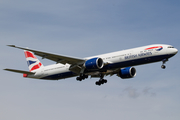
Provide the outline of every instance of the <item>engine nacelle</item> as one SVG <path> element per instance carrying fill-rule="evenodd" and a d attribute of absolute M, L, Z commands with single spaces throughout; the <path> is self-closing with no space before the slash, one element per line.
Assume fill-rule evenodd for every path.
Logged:
<path fill-rule="evenodd" d="M 136 69 L 133 67 L 126 67 L 128 68 L 124 68 L 119 71 L 118 76 L 122 78 L 123 79 L 132 78 L 136 76 Z"/>
<path fill-rule="evenodd" d="M 89 70 L 97 70 L 103 68 L 104 64 L 102 59 L 100 58 L 93 58 L 88 60 L 84 63 L 84 67 Z"/>

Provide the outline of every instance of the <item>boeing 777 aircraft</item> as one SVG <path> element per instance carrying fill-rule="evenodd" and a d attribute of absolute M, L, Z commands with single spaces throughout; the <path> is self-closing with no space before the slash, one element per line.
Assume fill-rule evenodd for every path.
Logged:
<path fill-rule="evenodd" d="M 136 70 L 133 66 L 145 64 L 162 61 L 162 67 L 164 70 L 166 66 L 164 65 L 168 60 L 170 58 L 174 56 L 178 51 L 177 49 L 170 45 L 160 44 L 153 44 L 155 45 L 150 45 L 131 49 L 120 51 L 104 54 L 90 57 L 86 58 L 82 58 L 72 57 L 44 52 L 32 49 L 20 47 L 13 45 L 8 45 L 8 46 L 21 49 L 24 50 L 25 56 L 29 67 L 29 71 L 18 70 L 12 69 L 3 69 L 5 70 L 19 73 L 23 73 L 23 77 L 50 80 L 55 80 L 68 78 L 77 76 L 76 80 L 81 81 L 85 79 L 89 76 L 94 77 L 98 77 L 101 79 L 94 84 L 101 86 L 100 85 L 108 82 L 104 78 L 104 76 L 111 75 L 109 76 L 116 75 L 122 78 L 123 79 L 132 78 L 136 76 Z M 43 60 L 45 58 L 56 62 L 56 64 L 45 66 L 34 56 L 36 55 L 42 57 Z"/>

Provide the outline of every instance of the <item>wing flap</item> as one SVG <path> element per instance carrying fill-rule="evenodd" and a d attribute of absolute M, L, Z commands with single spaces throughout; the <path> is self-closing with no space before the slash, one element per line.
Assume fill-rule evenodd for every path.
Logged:
<path fill-rule="evenodd" d="M 12 69 L 4 69 L 4 70 L 13 72 L 25 74 L 31 75 L 35 74 L 35 73 L 27 71 L 20 70 Z"/>

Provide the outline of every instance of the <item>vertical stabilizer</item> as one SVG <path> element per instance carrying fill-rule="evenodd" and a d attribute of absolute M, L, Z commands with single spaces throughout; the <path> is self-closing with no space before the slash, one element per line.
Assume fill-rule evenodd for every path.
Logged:
<path fill-rule="evenodd" d="M 43 67 L 42 63 L 38 60 L 32 52 L 28 51 L 24 51 L 27 62 L 29 69 L 30 72 L 36 72 L 38 70 L 42 69 Z"/>

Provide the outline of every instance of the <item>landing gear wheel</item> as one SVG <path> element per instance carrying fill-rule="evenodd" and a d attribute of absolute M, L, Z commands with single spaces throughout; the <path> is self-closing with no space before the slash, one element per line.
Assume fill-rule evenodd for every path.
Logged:
<path fill-rule="evenodd" d="M 164 69 L 167 67 L 164 65 L 162 65 L 161 68 Z"/>
<path fill-rule="evenodd" d="M 78 81 L 80 81 L 84 80 L 88 78 L 88 75 L 81 75 L 75 79 Z"/>
<path fill-rule="evenodd" d="M 99 82 L 100 84 L 104 84 L 104 80 L 100 80 Z"/>
<path fill-rule="evenodd" d="M 95 84 L 100 86 L 101 84 L 98 80 Z"/>
<path fill-rule="evenodd" d="M 82 81 L 82 78 L 81 77 L 77 77 L 76 80 L 78 81 Z"/>
<path fill-rule="evenodd" d="M 101 85 L 108 82 L 106 81 L 108 80 L 102 79 L 101 78 L 98 82 L 97 80 L 95 84 L 100 86 Z"/>
<path fill-rule="evenodd" d="M 88 75 L 85 75 L 85 79 L 89 78 L 88 77 Z"/>
<path fill-rule="evenodd" d="M 107 83 L 107 80 L 104 80 L 104 83 Z"/>

